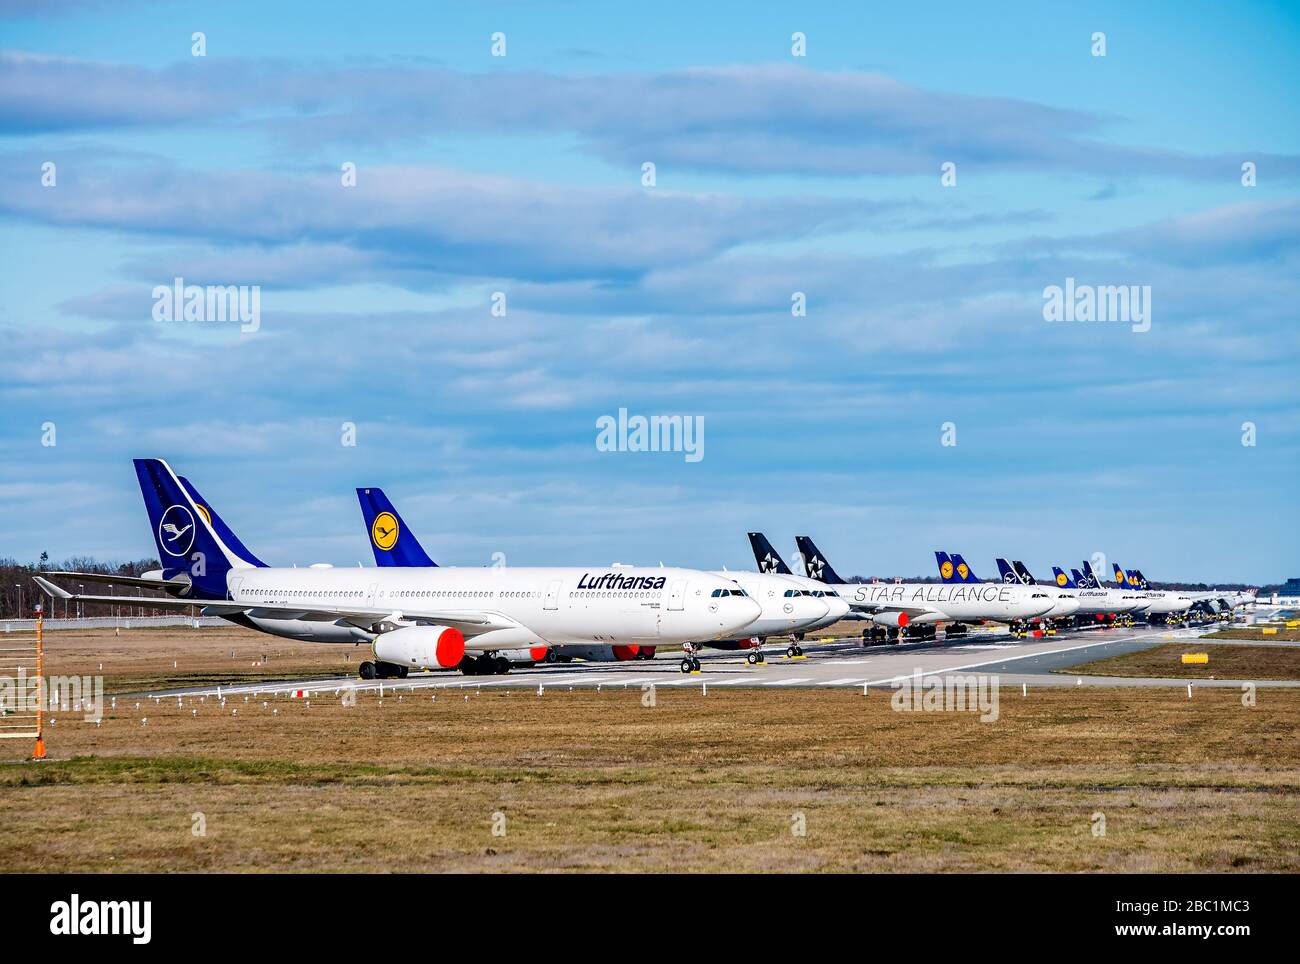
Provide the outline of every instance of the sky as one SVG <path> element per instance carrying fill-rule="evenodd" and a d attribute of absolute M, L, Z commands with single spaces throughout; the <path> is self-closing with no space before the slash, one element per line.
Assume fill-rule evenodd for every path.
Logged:
<path fill-rule="evenodd" d="M 794 535 L 809 534 L 843 574 L 932 575 L 935 549 L 960 552 L 987 578 L 997 555 L 1024 559 L 1033 571 L 1103 555 L 1158 580 L 1275 582 L 1300 573 L 1295 535 L 1300 529 L 1300 7 L 1282 3 L 1035 4 L 691 3 L 193 3 L 0 0 L 0 556 L 135 560 L 155 552 L 130 459 L 163 457 L 196 485 L 249 547 L 272 565 L 371 563 L 354 487 L 382 485 L 433 557 L 443 564 L 754 566 L 745 532 L 759 529 L 792 556 Z M 598 423 L 619 413 L 684 416 L 703 426 L 702 454 L 601 450 Z M 175 280 L 258 290 L 257 330 L 226 320 L 158 319 L 159 290 Z M 1048 319 L 1045 293 L 1068 284 L 1146 296 L 1147 322 Z"/>

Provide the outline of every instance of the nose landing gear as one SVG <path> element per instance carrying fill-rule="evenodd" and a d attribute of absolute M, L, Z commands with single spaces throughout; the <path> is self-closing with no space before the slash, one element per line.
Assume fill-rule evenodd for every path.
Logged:
<path fill-rule="evenodd" d="M 696 654 L 698 650 L 694 644 L 686 643 L 683 646 L 684 656 L 679 665 L 680 670 L 684 674 L 699 673 L 701 670 L 701 663 Z"/>

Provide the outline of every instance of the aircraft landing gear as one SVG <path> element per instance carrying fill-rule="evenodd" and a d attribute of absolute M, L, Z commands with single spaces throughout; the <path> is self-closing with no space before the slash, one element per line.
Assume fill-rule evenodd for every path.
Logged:
<path fill-rule="evenodd" d="M 765 663 L 765 657 L 762 651 L 758 649 L 753 649 L 748 652 L 746 656 L 747 663 L 751 665 L 756 665 Z"/>
<path fill-rule="evenodd" d="M 693 643 L 685 643 L 683 646 L 684 656 L 679 665 L 681 672 L 685 674 L 693 673 L 697 673 L 701 671 L 701 664 L 697 655 L 698 649 Z"/>
<path fill-rule="evenodd" d="M 476 675 L 503 675 L 509 672 L 511 663 L 506 657 L 489 653 L 485 653 L 477 657 L 465 656 L 458 666 L 463 675 L 469 676 Z"/>
<path fill-rule="evenodd" d="M 399 678 L 406 678 L 409 671 L 408 667 L 376 660 L 375 662 L 367 661 L 362 662 L 359 667 L 359 675 L 365 680 Z"/>
<path fill-rule="evenodd" d="M 802 647 L 797 644 L 792 644 L 787 648 L 786 653 L 787 658 L 797 658 L 804 656 Z"/>

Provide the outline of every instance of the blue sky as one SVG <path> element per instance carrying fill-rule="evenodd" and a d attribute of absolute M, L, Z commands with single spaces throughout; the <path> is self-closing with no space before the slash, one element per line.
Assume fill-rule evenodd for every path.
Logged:
<path fill-rule="evenodd" d="M 382 484 L 437 560 L 453 564 L 604 564 L 612 561 L 750 567 L 745 531 L 762 528 L 781 549 L 809 533 L 843 573 L 928 574 L 936 547 L 961 552 L 985 576 L 995 555 L 1016 555 L 1037 570 L 1102 552 L 1157 579 L 1276 581 L 1297 572 L 1300 322 L 1300 13 L 1293 4 L 998 5 L 994 14 L 962 4 L 499 4 L 52 2 L 32 17 L 29 4 L 0 0 L 0 337 L 0 555 L 131 559 L 154 552 L 128 459 L 160 455 L 193 480 L 255 552 L 274 564 L 370 560 L 352 487 Z M 178 275 L 195 284 L 261 285 L 262 329 L 153 321 L 151 290 Z M 1090 285 L 1151 285 L 1152 328 L 1044 321 L 1042 290 L 1070 276 Z M 703 416 L 706 457 L 596 451 L 596 419 L 617 412 Z M 791 317 L 791 292 L 807 293 L 808 317 Z M 790 56 L 792 32 L 807 34 L 807 57 Z M 490 314 L 491 292 L 507 293 L 507 316 Z M 357 187 L 340 186 L 342 163 L 357 164 Z M 492 32 L 506 33 L 507 57 L 491 57 Z M 340 445 L 341 423 L 357 424 L 357 446 Z M 1258 165 L 1257 186 L 1241 185 L 1242 162 Z M 57 164 L 57 186 L 40 185 L 43 162 Z M 957 165 L 957 186 L 940 186 L 943 162 Z M 207 56 L 191 57 L 192 32 L 205 33 Z M 1093 32 L 1106 33 L 1106 57 L 1091 56 Z M 657 185 L 641 186 L 644 161 L 656 164 Z M 1257 445 L 1241 445 L 1244 421 L 1256 423 Z M 57 425 L 57 446 L 41 445 L 44 422 Z M 947 421 L 957 425 L 957 446 L 939 444 Z"/>

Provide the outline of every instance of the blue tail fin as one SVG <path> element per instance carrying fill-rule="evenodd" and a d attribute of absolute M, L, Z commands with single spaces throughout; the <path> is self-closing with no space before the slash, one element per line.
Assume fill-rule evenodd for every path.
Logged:
<path fill-rule="evenodd" d="M 762 533 L 752 532 L 747 534 L 760 572 L 773 573 L 785 575 L 793 575 L 791 571 L 772 545 Z"/>
<path fill-rule="evenodd" d="M 935 550 L 935 556 L 938 567 L 941 582 L 946 584 L 960 581 L 954 576 L 955 567 L 949 555 L 946 552 Z"/>
<path fill-rule="evenodd" d="M 137 459 L 133 462 L 154 535 L 165 580 L 188 575 L 199 597 L 228 599 L 227 574 L 233 569 L 253 568 L 252 564 L 239 556 L 218 536 L 167 463 L 156 459 Z"/>
<path fill-rule="evenodd" d="M 1021 561 L 1017 560 L 1012 563 L 1014 571 L 1017 576 L 1019 582 L 1026 585 L 1037 585 L 1036 580 Z"/>
<path fill-rule="evenodd" d="M 954 564 L 956 577 L 958 577 L 956 581 L 964 583 L 977 583 L 980 581 L 974 574 L 960 554 L 952 553 L 951 558 Z"/>
<path fill-rule="evenodd" d="M 1113 563 L 1113 574 L 1114 582 L 1120 586 L 1128 586 L 1128 578 L 1125 572 L 1118 563 Z"/>
<path fill-rule="evenodd" d="M 197 490 L 186 477 L 177 478 L 199 511 L 209 523 L 222 542 L 246 562 L 255 567 L 265 568 L 266 564 L 251 553 L 219 516 L 214 508 L 199 494 Z"/>
<path fill-rule="evenodd" d="M 381 488 L 358 488 L 356 491 L 376 562 L 378 567 L 436 567 L 436 563 L 430 558 L 384 493 Z"/>
<path fill-rule="evenodd" d="M 1150 590 L 1150 585 L 1140 570 L 1134 570 L 1137 581 L 1138 588 L 1145 590 Z"/>
<path fill-rule="evenodd" d="M 1077 579 L 1073 579 L 1069 576 L 1059 567 L 1053 565 L 1052 569 L 1056 585 L 1061 588 L 1078 588 L 1077 583 Z"/>
<path fill-rule="evenodd" d="M 997 558 L 995 561 L 998 568 L 1002 583 L 1014 584 L 1020 581 L 1009 563 L 1004 558 Z"/>
<path fill-rule="evenodd" d="M 1086 588 L 1097 589 L 1102 588 L 1091 568 L 1089 563 L 1083 562 L 1084 571 L 1082 574 L 1076 569 L 1071 569 L 1076 582 L 1081 588 Z"/>
<path fill-rule="evenodd" d="M 810 538 L 806 536 L 796 536 L 796 546 L 803 559 L 806 577 L 814 579 L 829 584 L 843 584 L 844 581 L 820 552 Z"/>

